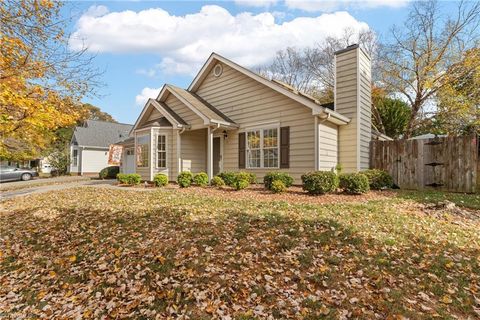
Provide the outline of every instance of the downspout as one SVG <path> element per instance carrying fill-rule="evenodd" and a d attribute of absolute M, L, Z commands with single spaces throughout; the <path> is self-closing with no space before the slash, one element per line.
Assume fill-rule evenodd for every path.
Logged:
<path fill-rule="evenodd" d="M 181 152 L 181 134 L 183 134 L 186 129 L 185 125 L 184 127 L 183 125 L 180 131 L 177 131 L 177 175 L 180 174 L 181 171 L 183 171 L 182 165 Z"/>

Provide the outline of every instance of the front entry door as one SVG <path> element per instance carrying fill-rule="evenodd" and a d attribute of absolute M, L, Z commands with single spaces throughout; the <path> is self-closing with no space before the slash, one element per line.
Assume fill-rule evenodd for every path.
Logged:
<path fill-rule="evenodd" d="M 214 176 L 220 173 L 222 157 L 221 154 L 221 144 L 220 137 L 214 137 L 213 140 L 213 174 Z"/>

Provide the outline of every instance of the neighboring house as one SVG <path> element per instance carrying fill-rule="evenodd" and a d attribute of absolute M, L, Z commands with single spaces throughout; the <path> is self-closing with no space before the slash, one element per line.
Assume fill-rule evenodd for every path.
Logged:
<path fill-rule="evenodd" d="M 69 170 L 70 174 L 87 175 L 98 175 L 100 170 L 108 166 L 108 158 L 109 146 L 117 142 L 128 138 L 128 135 L 132 128 L 132 125 L 93 120 L 88 120 L 81 126 L 77 126 L 74 130 L 70 145 L 70 152 L 71 162 Z"/>
<path fill-rule="evenodd" d="M 48 156 L 46 157 L 29 160 L 19 161 L 11 161 L 3 159 L 0 159 L 0 165 L 3 166 L 12 166 L 22 168 L 26 168 L 35 169 L 43 173 L 50 173 L 52 168 L 48 160 Z"/>
<path fill-rule="evenodd" d="M 316 170 L 332 170 L 341 162 L 345 173 L 369 168 L 369 143 L 372 138 L 371 117 L 371 63 L 369 57 L 356 45 L 336 52 L 335 104 L 322 105 L 314 98 L 280 82 L 267 79 L 215 53 L 211 55 L 187 89 L 183 89 L 172 85 L 165 84 L 156 99 L 149 99 L 131 131 L 131 141 L 123 146 L 136 158 L 134 170 L 145 180 L 152 180 L 155 173 L 165 173 L 173 182 L 180 171 L 206 172 L 210 178 L 222 171 L 235 171 L 242 170 L 255 173 L 260 180 L 266 172 L 277 170 L 290 173 L 298 184 L 301 176 L 305 172 Z"/>

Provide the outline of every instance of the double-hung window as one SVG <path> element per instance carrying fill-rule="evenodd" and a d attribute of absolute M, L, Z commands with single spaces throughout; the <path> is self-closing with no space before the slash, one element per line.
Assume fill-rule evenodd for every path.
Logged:
<path fill-rule="evenodd" d="M 158 135 L 157 138 L 157 168 L 166 168 L 166 161 L 167 157 L 166 152 L 166 136 L 164 135 Z"/>
<path fill-rule="evenodd" d="M 136 143 L 137 161 L 137 167 L 148 167 L 149 165 L 149 151 L 150 139 L 150 135 L 144 135 L 142 136 L 138 136 L 137 139 Z"/>
<path fill-rule="evenodd" d="M 279 168 L 279 151 L 278 128 L 274 128 L 256 129 L 246 132 L 246 144 L 247 168 Z"/>

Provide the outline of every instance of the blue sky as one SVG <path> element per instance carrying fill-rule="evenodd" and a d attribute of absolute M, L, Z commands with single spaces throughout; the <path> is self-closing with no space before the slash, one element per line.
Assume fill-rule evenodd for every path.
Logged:
<path fill-rule="evenodd" d="M 94 62 L 97 67 L 105 71 L 101 79 L 106 85 L 99 90 L 100 97 L 84 99 L 114 116 L 119 122 L 134 123 L 142 108 L 145 98 L 155 96 L 164 83 L 171 83 L 186 88 L 212 50 L 247 67 L 268 63 L 277 50 L 290 46 L 302 47 L 314 45 L 329 35 L 334 35 L 346 28 L 358 29 L 365 28 L 373 29 L 382 38 L 394 24 L 400 25 L 408 13 L 409 1 L 368 0 L 346 1 L 250 0 L 232 1 L 117 1 L 113 2 L 99 1 L 69 2 L 63 11 L 64 15 L 72 17 L 71 34 L 71 49 L 75 50 L 87 44 L 90 52 L 96 55 Z M 443 2 L 444 12 L 455 3 Z"/>

